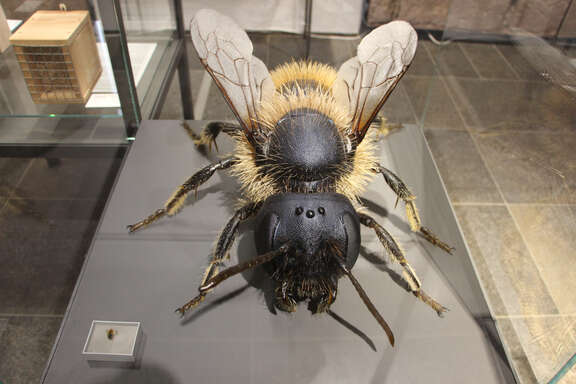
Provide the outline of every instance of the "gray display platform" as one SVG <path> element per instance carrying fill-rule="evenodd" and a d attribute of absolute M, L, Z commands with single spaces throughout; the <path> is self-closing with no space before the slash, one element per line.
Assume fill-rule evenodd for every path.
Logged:
<path fill-rule="evenodd" d="M 195 295 L 217 234 L 233 212 L 239 185 L 225 173 L 218 173 L 199 190 L 197 202 L 192 196 L 184 210 L 175 217 L 159 221 L 144 231 L 130 235 L 125 227 L 159 208 L 179 184 L 201 167 L 218 158 L 215 154 L 205 156 L 198 152 L 178 121 L 146 121 L 142 125 L 125 163 L 84 266 L 43 380 L 46 384 L 81 383 L 424 383 L 510 383 L 514 381 L 498 349 L 498 336 L 488 337 L 479 325 L 490 317 L 452 210 L 423 136 L 416 126 L 407 126 L 383 140 L 381 146 L 382 163 L 398 173 L 414 190 L 424 223 L 456 248 L 454 255 L 448 255 L 430 245 L 408 229 L 402 203 L 394 210 L 395 197 L 381 178 L 375 178 L 365 195 L 367 208 L 401 243 L 426 292 L 451 310 L 442 318 L 407 292 L 392 279 L 385 265 L 373 262 L 376 256 L 386 256 L 372 232 L 362 230 L 364 249 L 353 271 L 394 332 L 397 346 L 390 347 L 383 331 L 367 310 L 349 282 L 341 278 L 337 300 L 332 308 L 341 320 L 323 314 L 311 316 L 303 304 L 295 314 L 273 313 L 268 301 L 269 281 L 260 268 L 230 279 L 217 288 L 201 306 L 183 320 L 173 310 Z M 145 338 L 138 363 L 133 367 L 88 364 L 81 354 L 92 320 L 128 321 L 141 322 Z M 242 230 L 230 263 L 255 256 L 251 227 L 249 222 Z M 230 139 L 223 137 L 218 140 L 221 154 L 231 150 Z M 205 122 L 190 122 L 198 133 Z"/>

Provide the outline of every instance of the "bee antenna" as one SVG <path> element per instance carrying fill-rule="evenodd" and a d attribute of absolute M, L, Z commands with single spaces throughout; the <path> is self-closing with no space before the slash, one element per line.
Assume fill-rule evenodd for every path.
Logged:
<path fill-rule="evenodd" d="M 395 340 L 392 330 L 371 301 L 357 279 L 353 275 L 350 270 L 343 262 L 341 258 L 334 254 L 334 257 L 343 273 L 346 275 L 353 285 L 359 295 L 368 309 L 383 329 L 387 335 L 391 345 L 394 346 Z"/>

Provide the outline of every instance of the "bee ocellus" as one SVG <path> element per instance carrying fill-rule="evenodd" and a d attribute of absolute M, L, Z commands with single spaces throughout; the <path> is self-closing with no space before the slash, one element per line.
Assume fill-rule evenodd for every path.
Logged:
<path fill-rule="evenodd" d="M 414 196 L 400 178 L 379 163 L 375 151 L 378 134 L 369 129 L 379 110 L 407 69 L 415 53 L 418 36 L 407 22 L 395 21 L 373 30 L 359 43 L 357 55 L 344 63 L 338 71 L 324 64 L 302 61 L 289 62 L 269 73 L 264 63 L 252 55 L 253 47 L 246 33 L 229 18 L 211 10 L 198 11 L 191 25 L 191 36 L 201 62 L 210 74 L 237 118 L 239 125 L 211 122 L 195 139 L 198 146 L 212 145 L 221 131 L 230 135 L 237 142 L 233 155 L 198 171 L 179 187 L 163 207 L 145 219 L 128 227 L 132 233 L 166 215 L 174 215 L 181 209 L 189 193 L 195 191 L 218 170 L 229 170 L 241 183 L 243 205 L 226 224 L 215 246 L 213 256 L 200 285 L 198 295 L 177 310 L 182 315 L 202 302 L 208 293 L 225 279 L 261 264 L 275 283 L 275 306 L 282 311 L 294 312 L 300 302 L 305 302 L 312 313 L 327 312 L 336 299 L 339 279 L 344 276 L 348 278 L 369 310 L 385 331 L 392 345 L 394 338 L 391 330 L 352 273 L 361 246 L 360 225 L 373 229 L 390 257 L 402 267 L 402 277 L 413 294 L 440 314 L 446 309 L 424 293 L 420 282 L 397 243 L 387 231 L 370 216 L 357 210 L 361 207 L 360 196 L 373 176 L 380 174 L 405 206 L 411 229 L 420 233 L 433 244 L 450 253 L 451 248 L 422 226 L 414 201 Z M 237 235 L 239 223 L 255 216 L 255 241 L 258 254 L 248 261 L 220 271 Z"/>

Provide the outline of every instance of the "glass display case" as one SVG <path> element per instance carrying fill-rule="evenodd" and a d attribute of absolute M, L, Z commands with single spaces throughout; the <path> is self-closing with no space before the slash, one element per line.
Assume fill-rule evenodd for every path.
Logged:
<path fill-rule="evenodd" d="M 412 96 L 427 85 L 428 90 L 415 105 L 419 123 L 423 127 L 468 244 L 477 275 L 490 309 L 490 319 L 495 325 L 518 383 L 576 383 L 576 329 L 573 256 L 576 215 L 574 208 L 574 154 L 576 118 L 576 38 L 574 1 L 560 1 L 552 8 L 538 2 L 495 3 L 483 6 L 471 1 L 455 1 L 441 13 L 442 30 L 430 34 L 404 85 Z M 413 13 L 413 20 L 423 26 L 431 20 Z"/>
<path fill-rule="evenodd" d="M 399 175 L 414 192 L 423 224 L 456 249 L 450 256 L 411 231 L 403 207 L 382 177 L 373 179 L 360 203 L 397 239 L 427 293 L 449 309 L 442 318 L 415 297 L 388 260 L 374 231 L 362 229 L 363 246 L 353 271 L 397 336 L 394 348 L 359 298 L 353 285 L 342 278 L 332 313 L 311 315 L 303 304 L 291 315 L 274 309 L 271 279 L 261 267 L 239 274 L 217 288 L 198 308 L 181 318 L 173 311 L 196 294 L 218 235 L 235 211 L 240 185 L 232 175 L 219 171 L 187 201 L 179 215 L 159 221 L 142 232 L 128 233 L 126 227 L 157 209 L 192 173 L 234 151 L 232 139 L 218 136 L 218 151 L 199 151 L 191 138 L 211 121 L 236 121 L 218 88 L 197 58 L 189 36 L 180 0 L 72 0 L 62 12 L 87 11 L 102 72 L 86 102 L 48 103 L 35 102 L 22 61 L 33 54 L 9 46 L 0 56 L 0 282 L 0 382 L 87 383 L 195 382 L 282 383 L 443 383 L 570 384 L 576 381 L 576 270 L 573 266 L 576 227 L 575 182 L 576 156 L 576 6 L 573 0 L 558 0 L 553 7 L 538 1 L 439 1 L 423 4 L 407 0 L 369 0 L 362 18 L 359 0 L 339 3 L 348 17 L 363 25 L 359 35 L 315 33 L 314 20 L 321 20 L 322 31 L 337 29 L 339 20 L 317 15 L 336 6 L 326 0 L 267 6 L 276 9 L 274 20 L 300 15 L 289 22 L 294 34 L 269 32 L 276 24 L 249 33 L 256 55 L 270 69 L 293 59 L 310 59 L 338 67 L 355 55 L 358 44 L 371 29 L 394 19 L 406 19 L 417 28 L 419 42 L 414 60 L 382 108 L 376 123 L 382 136 L 376 153 L 381 163 Z M 15 31 L 38 10 L 59 10 L 57 1 L 1 1 L 8 24 Z M 253 221 L 241 226 L 227 266 L 248 261 L 256 254 Z M 221 12 L 230 7 L 247 22 L 264 22 L 241 4 L 223 0 L 213 6 Z M 205 6 L 201 3 L 185 4 L 184 10 Z"/>
<path fill-rule="evenodd" d="M 142 119 L 158 118 L 166 101 L 170 82 L 184 85 L 175 89 L 168 103 L 178 106 L 179 117 L 192 118 L 188 69 L 179 2 L 169 1 L 153 2 L 163 10 L 152 15 L 142 11 L 138 3 L 122 1 L 22 1 L 0 0 L 0 319 L 0 383 L 39 382 L 87 252 L 117 174 Z M 82 13 L 82 18 L 72 22 L 54 21 L 55 29 L 36 24 L 33 15 L 44 12 L 65 18 Z M 9 41 L 20 31 L 25 32 L 31 26 L 27 40 Z M 89 69 L 98 77 L 93 84 Z M 87 88 L 76 87 L 84 79 Z"/>
<path fill-rule="evenodd" d="M 141 118 L 154 118 L 158 116 L 171 80 L 177 69 L 182 81 L 181 93 L 185 99 L 182 110 L 191 119 L 190 95 L 180 3 L 168 0 L 161 5 L 162 12 L 151 15 L 143 12 L 141 4 L 116 1 L 81 1 L 60 4 L 60 11 L 57 2 L 26 1 L 22 2 L 3 1 L 2 5 L 12 32 L 11 45 L 0 57 L 3 73 L 0 85 L 2 92 L 0 142 L 6 144 L 56 144 L 60 143 L 109 144 L 125 143 L 127 137 L 133 137 Z M 54 25 L 61 25 L 74 14 L 87 15 L 84 21 L 91 29 L 90 41 L 83 38 L 77 44 L 86 48 L 75 57 L 49 54 L 62 43 L 39 33 L 44 28 L 54 32 Z M 73 89 L 71 81 L 82 80 L 85 71 L 67 73 L 64 67 L 88 68 L 82 57 L 99 67 L 99 76 L 82 90 L 82 97 L 74 99 L 63 96 L 65 89 Z M 77 31 L 66 31 L 65 39 L 69 45 L 75 40 Z M 25 48 L 29 54 L 36 44 L 44 50 L 32 56 L 21 54 Z M 43 12 L 48 12 L 50 20 L 38 20 Z M 36 60 L 34 64 L 27 62 L 27 58 Z M 51 20 L 59 16 L 59 21 Z"/>

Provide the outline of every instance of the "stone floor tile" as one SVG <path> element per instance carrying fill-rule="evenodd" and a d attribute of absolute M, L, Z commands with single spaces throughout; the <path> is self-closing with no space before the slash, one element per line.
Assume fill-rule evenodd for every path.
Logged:
<path fill-rule="evenodd" d="M 408 79 L 403 79 L 397 86 L 383 106 L 379 113 L 381 115 L 385 117 L 387 122 L 393 124 L 412 124 L 416 123 L 416 119 L 406 91 L 404 82 Z"/>
<path fill-rule="evenodd" d="M 490 271 L 490 266 L 485 258 L 481 257 L 473 257 L 475 268 L 477 275 L 475 276 L 479 279 L 482 290 L 482 294 L 487 303 L 492 314 L 502 314 L 507 312 L 506 307 L 498 291 L 498 286 Z M 461 223 L 467 220 L 471 220 L 467 215 L 468 211 L 466 206 L 455 205 L 454 208 L 457 218 Z M 482 252 L 475 248 L 475 253 Z"/>
<path fill-rule="evenodd" d="M 572 366 L 572 368 L 557 382 L 560 384 L 571 384 L 576 382 L 576 366 Z"/>
<path fill-rule="evenodd" d="M 528 360 L 525 355 L 521 356 L 515 357 L 511 359 L 512 361 L 513 368 L 518 376 L 520 381 L 519 384 L 538 384 L 537 380 L 535 376 L 529 361 Z"/>
<path fill-rule="evenodd" d="M 188 35 L 185 39 L 186 45 L 186 52 L 188 56 L 188 63 L 190 70 L 204 70 L 204 67 L 200 61 L 198 57 L 198 55 L 190 37 Z"/>
<path fill-rule="evenodd" d="M 212 80 L 204 111 L 202 118 L 204 120 L 237 120 L 232 110 L 228 105 L 223 96 L 220 90 Z"/>
<path fill-rule="evenodd" d="M 406 74 L 407 77 L 416 76 L 436 76 L 437 74 L 434 63 L 428 52 L 432 48 L 428 49 L 429 46 L 434 45 L 432 42 L 425 40 L 419 40 L 415 56 Z"/>
<path fill-rule="evenodd" d="M 465 55 L 461 48 L 461 43 L 451 43 L 447 45 L 441 46 L 430 44 L 426 46 L 435 64 L 437 69 L 441 75 L 448 76 L 476 78 L 479 76 L 478 75 L 469 60 Z"/>
<path fill-rule="evenodd" d="M 3 335 L 6 330 L 8 326 L 8 319 L 6 318 L 0 318 L 0 340 L 2 339 Z"/>
<path fill-rule="evenodd" d="M 576 207 L 561 205 L 546 206 L 528 205 L 510 205 L 510 211 L 515 219 L 545 283 L 561 314 L 576 314 L 576 268 L 574 268 L 574 253 L 576 249 Z"/>
<path fill-rule="evenodd" d="M 576 134 L 541 134 L 510 132 L 506 133 L 477 135 L 476 138 L 487 165 L 491 171 L 504 196 L 505 200 L 510 203 L 576 203 L 576 159 L 573 152 L 576 147 Z"/>
<path fill-rule="evenodd" d="M 269 38 L 269 34 L 261 33 L 249 32 L 248 35 L 253 45 L 253 55 L 260 59 L 266 65 L 268 65 L 269 57 L 269 46 L 268 42 Z"/>
<path fill-rule="evenodd" d="M 561 48 L 562 52 L 567 56 L 572 58 L 576 58 L 576 46 L 574 45 L 569 45 L 571 46 L 566 46 Z"/>
<path fill-rule="evenodd" d="M 8 384 L 22 384 L 39 383 L 61 323 L 61 318 L 33 317 L 9 317 L 6 330 L 0 338 L 0 382 Z"/>
<path fill-rule="evenodd" d="M 330 39 L 314 38 L 311 40 L 310 55 L 310 60 L 312 60 L 327 64 L 337 69 L 346 61 L 356 55 L 356 47 L 360 40 L 336 39 Z"/>
<path fill-rule="evenodd" d="M 9 200 L 0 217 L 0 293 L 0 313 L 55 314 L 62 314 L 65 310 L 84 259 L 85 254 L 91 242 L 103 205 L 103 201 L 79 200 L 72 201 L 48 200 L 19 200 Z"/>
<path fill-rule="evenodd" d="M 467 206 L 456 206 L 457 215 L 476 266 L 485 266 L 487 269 L 478 269 L 480 281 L 492 281 L 488 284 L 484 284 L 485 291 L 492 306 L 492 314 L 498 316 L 522 316 L 559 313 L 534 262 L 515 225 L 514 221 L 505 206 Z"/>
<path fill-rule="evenodd" d="M 436 129 L 441 130 L 445 129 L 462 130 L 466 129 L 465 125 L 461 118 L 443 81 L 437 77 L 407 77 L 401 81 L 409 97 L 417 117 L 420 121 L 424 129 Z"/>
<path fill-rule="evenodd" d="M 519 384 L 538 384 L 531 366 L 526 356 L 522 343 L 517 334 L 512 323 L 508 318 L 504 318 L 503 321 L 497 320 L 497 324 L 498 332 L 511 363 L 513 369 L 519 379 L 520 379 Z"/>
<path fill-rule="evenodd" d="M 269 38 L 269 56 L 268 69 L 272 70 L 277 66 L 293 60 L 303 59 L 305 56 L 306 44 L 304 39 L 299 35 L 277 34 L 272 34 Z"/>
<path fill-rule="evenodd" d="M 158 119 L 163 120 L 179 120 L 183 119 L 182 104 L 181 106 L 180 95 L 179 81 L 178 76 L 174 76 L 170 85 L 169 89 L 167 93 Z M 200 82 L 196 83 L 191 81 L 191 87 L 199 88 Z"/>
<path fill-rule="evenodd" d="M 500 44 L 495 47 L 502 53 L 504 58 L 508 61 L 515 73 L 519 78 L 523 80 L 534 81 L 539 81 L 541 82 L 545 80 L 522 54 L 520 50 L 514 45 L 508 45 Z"/>
<path fill-rule="evenodd" d="M 51 162 L 43 158 L 34 159 L 24 178 L 16 191 L 17 197 L 32 199 L 76 199 L 80 198 L 97 199 L 108 194 L 121 163 L 121 158 L 95 157 L 58 158 Z"/>
<path fill-rule="evenodd" d="M 160 114 L 159 119 L 164 120 L 181 120 L 183 117 L 182 104 L 180 92 L 179 77 L 175 75 L 169 88 Z M 191 91 L 192 97 L 192 102 L 195 103 L 198 99 L 198 95 L 203 77 L 206 72 L 206 70 L 189 70 Z"/>
<path fill-rule="evenodd" d="M 528 82 L 493 80 L 457 79 L 447 79 L 447 85 L 454 95 L 457 106 L 461 111 L 468 126 L 475 130 L 482 132 L 489 131 L 505 131 L 509 130 L 520 131 L 558 132 L 565 131 L 571 131 L 576 125 L 576 100 L 570 97 L 566 91 L 549 83 Z"/>
<path fill-rule="evenodd" d="M 479 43 L 462 43 L 461 47 L 465 54 L 481 77 L 489 79 L 517 79 L 516 75 L 511 68 L 500 52 L 496 50 L 495 46 L 491 44 Z"/>
<path fill-rule="evenodd" d="M 26 170 L 32 159 L 28 158 L 14 158 L 0 157 L 0 196 L 6 197 L 10 196 L 17 186 L 21 179 L 25 170 Z"/>
<path fill-rule="evenodd" d="M 540 317 L 525 317 L 498 319 L 499 329 L 508 329 L 501 333 L 511 349 L 522 349 L 538 383 L 547 383 L 571 357 L 576 349 L 576 317 L 552 316 L 544 316 Z M 565 383 L 571 383 L 576 376 L 572 370 L 564 377 Z M 514 332 L 520 345 L 515 345 L 515 340 L 509 339 L 507 333 Z"/>
<path fill-rule="evenodd" d="M 425 131 L 426 137 L 452 202 L 457 203 L 490 202 L 494 203 L 501 202 L 501 198 L 491 177 L 470 136 L 467 132 L 453 131 Z"/>

